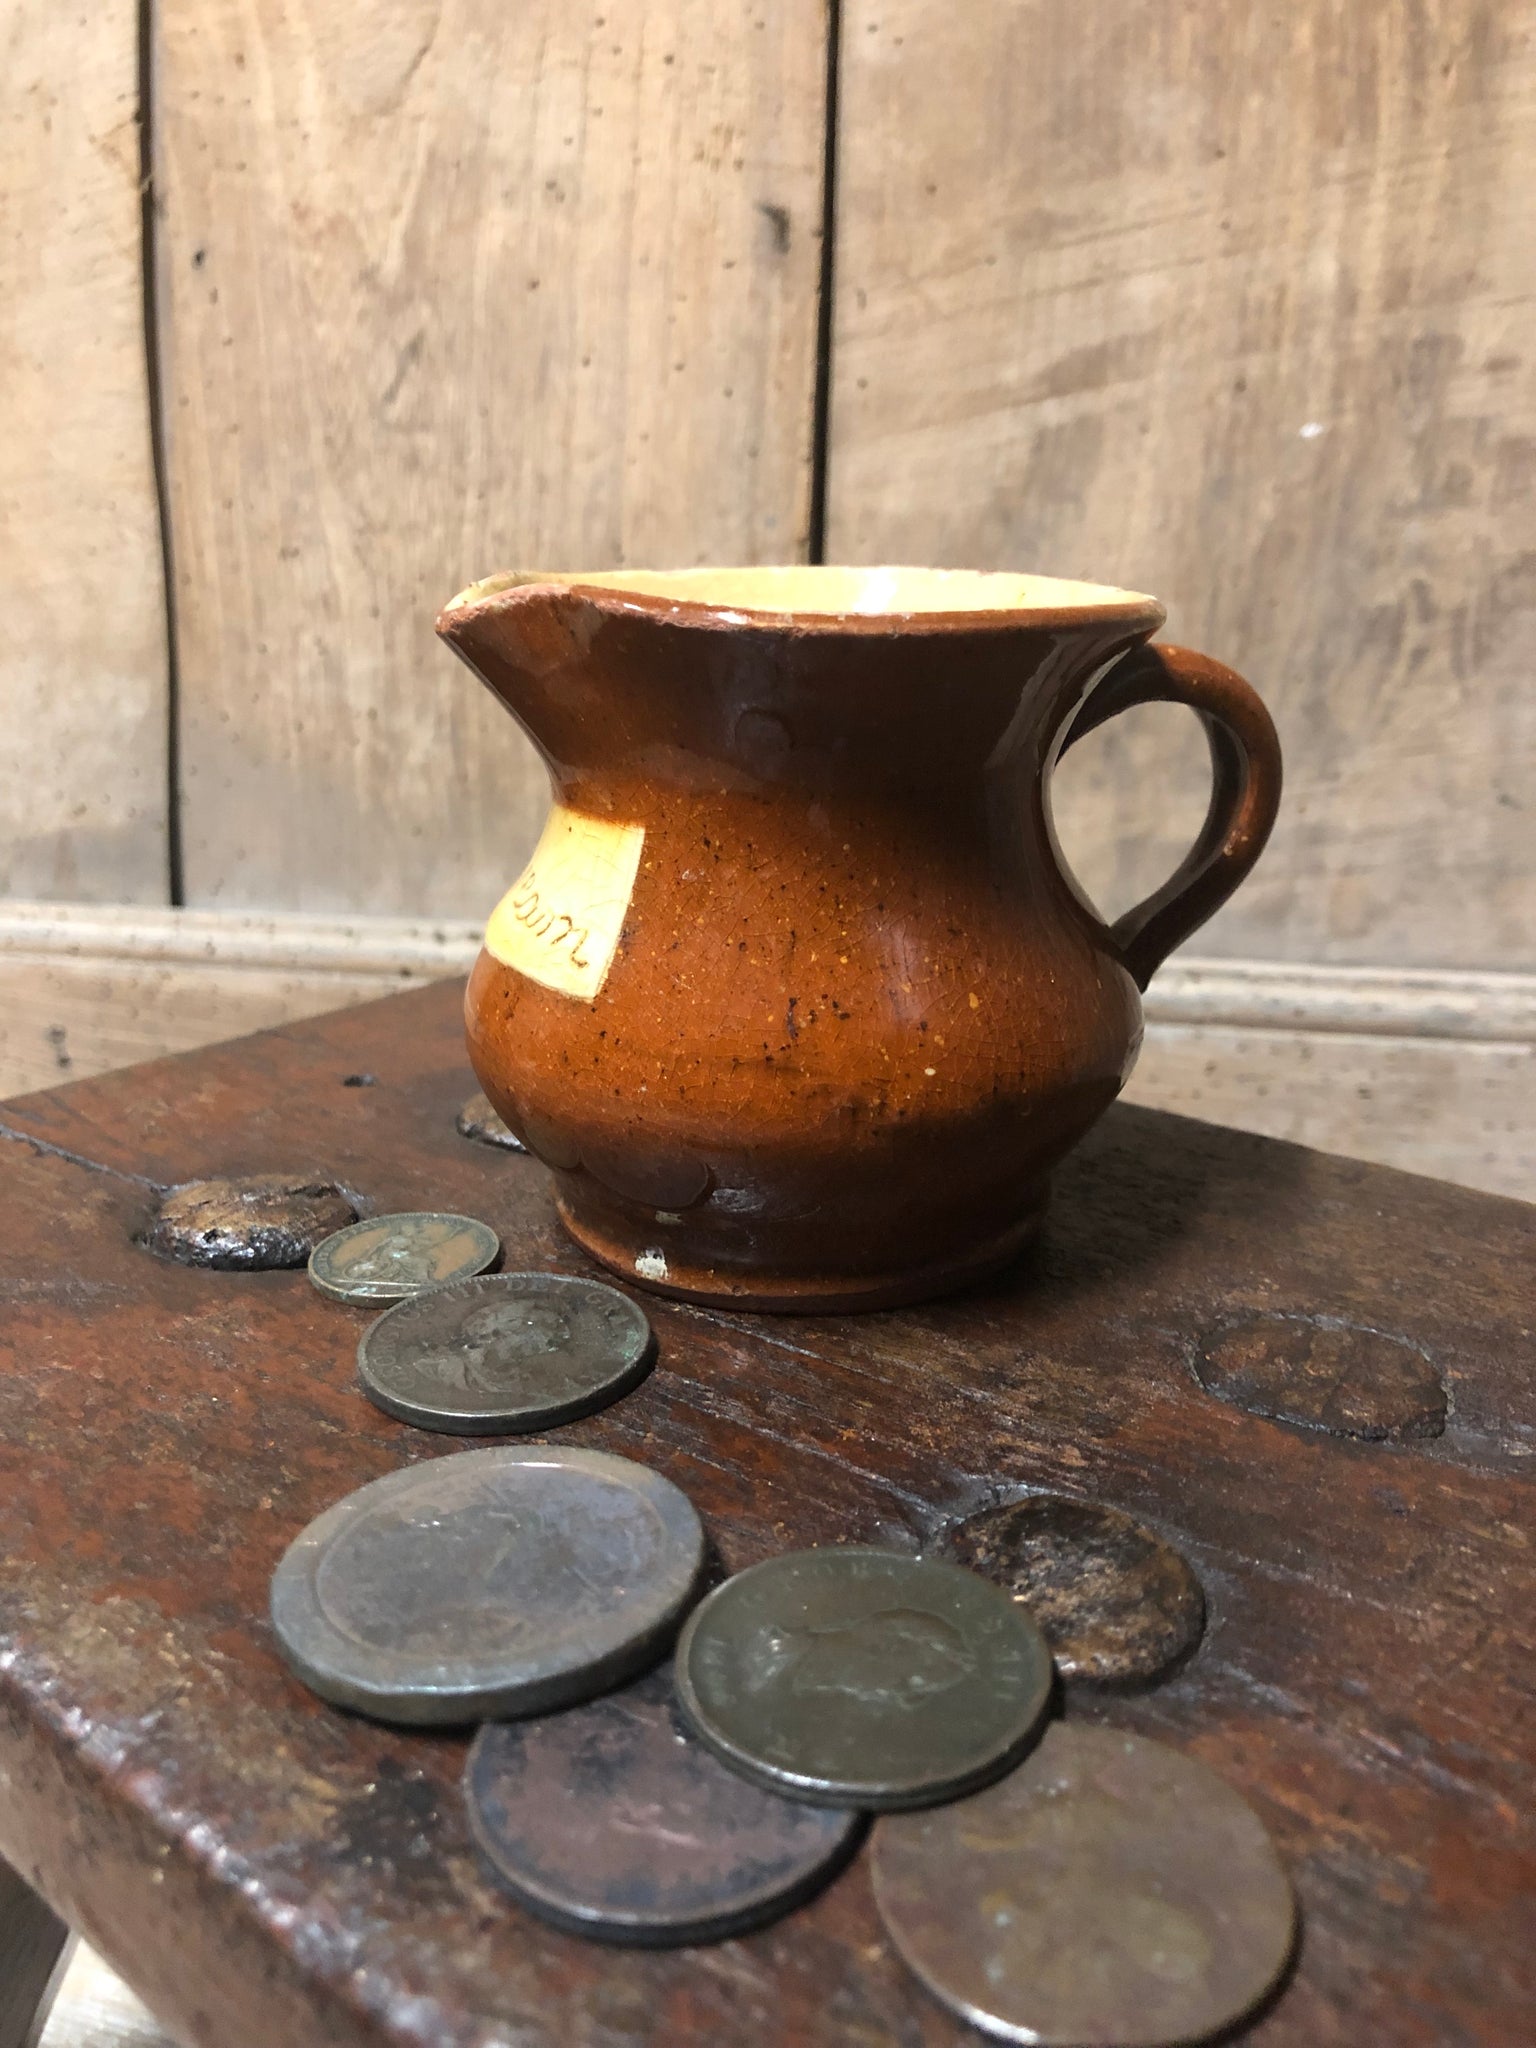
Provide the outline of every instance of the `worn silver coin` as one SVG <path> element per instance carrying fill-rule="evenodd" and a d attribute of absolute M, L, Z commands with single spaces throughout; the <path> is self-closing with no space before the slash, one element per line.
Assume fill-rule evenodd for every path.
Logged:
<path fill-rule="evenodd" d="M 561 1714 L 483 1727 L 466 1762 L 464 1788 L 471 1832 L 498 1879 L 538 1916 L 593 1939 L 635 1946 L 663 1946 L 724 1939 L 767 1923 L 810 1895 L 842 1864 L 858 1842 L 860 1816 L 789 1800 L 754 1785 L 720 1762 L 688 1729 L 677 1709 L 669 1673 L 660 1669 L 624 1688 Z"/>
<path fill-rule="evenodd" d="M 789 1553 L 753 1566 L 714 1590 L 692 1614 L 679 1643 L 675 1671 L 680 1703 L 698 1734 L 733 1767 L 772 1789 L 815 1803 L 880 1810 L 916 1807 L 958 1796 L 1006 1771 L 1031 1742 L 1048 1700 L 1053 1667 L 1044 1639 L 1026 1612 L 997 1587 L 953 1563 L 852 1546 Z"/>
<path fill-rule="evenodd" d="M 462 1435 L 516 1433 L 548 1428 L 593 1412 L 635 1388 L 650 1370 L 654 1347 L 648 1318 L 628 1297 L 609 1285 L 578 1276 L 534 1272 L 479 1276 L 441 1286 L 395 1305 L 370 1326 L 358 1344 L 358 1375 L 365 1392 L 380 1408 L 418 1427 Z"/>
<path fill-rule="evenodd" d="M 936 1996 L 982 2030 L 1041 2048 L 1153 2048 L 1207 2038 L 1242 2018 L 1276 1985 L 1293 1949 L 1296 1911 L 1291 1887 L 1261 1820 L 1241 1796 L 1204 1764 L 1167 1746 L 1110 1728 L 1055 1723 L 1016 1771 L 984 1791 L 942 1809 L 885 1817 L 874 1829 L 872 1872 L 877 1906 L 899 1954 Z"/>
<path fill-rule="evenodd" d="M 332 1299 L 353 1304 L 382 1304 L 403 1300 L 430 1288 L 487 1271 L 501 1255 L 497 1234 L 475 1218 L 443 1212 L 401 1212 L 363 1220 L 332 1234 L 315 1247 L 308 1260 L 309 1277 L 319 1291 Z"/>
<path fill-rule="evenodd" d="M 445 1725 L 538 1713 L 595 1695 L 645 1668 L 664 1652 L 694 1591 L 703 1555 L 703 1530 L 688 1498 L 665 1477 L 630 1460 L 591 1450 L 541 1445 L 481 1448 L 427 1461 L 363 1486 L 314 1520 L 291 1544 L 272 1577 L 271 1617 L 282 1651 L 297 1674 L 320 1696 L 378 1719 L 413 1725 Z"/>

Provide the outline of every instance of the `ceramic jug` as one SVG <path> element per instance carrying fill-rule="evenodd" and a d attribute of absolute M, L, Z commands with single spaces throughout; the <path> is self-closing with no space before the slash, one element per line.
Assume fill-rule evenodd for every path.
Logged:
<path fill-rule="evenodd" d="M 1131 1070 L 1141 1039 L 1140 993 L 1161 961 L 1223 902 L 1258 859 L 1278 807 L 1281 761 L 1272 721 L 1248 683 L 1206 656 L 1149 642 L 1165 615 L 1153 597 L 1017 574 L 821 567 L 501 575 L 470 587 L 441 613 L 437 630 L 521 722 L 549 766 L 554 803 L 532 859 L 492 915 L 466 997 L 469 1057 L 491 1103 L 554 1176 L 559 1215 L 574 1238 L 616 1275 L 673 1296 L 745 1308 L 813 1311 L 894 1305 L 952 1289 L 1010 1262 L 1038 1226 L 1051 1169 L 1112 1101 Z M 1126 706 L 1157 700 L 1191 706 L 1209 734 L 1214 794 L 1198 841 L 1169 883 L 1113 925 L 1104 923 L 1065 869 L 1050 822 L 1049 775 L 1062 749 Z"/>

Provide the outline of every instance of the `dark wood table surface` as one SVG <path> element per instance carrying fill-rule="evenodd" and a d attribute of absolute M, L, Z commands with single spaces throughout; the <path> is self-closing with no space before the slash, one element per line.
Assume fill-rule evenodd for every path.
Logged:
<path fill-rule="evenodd" d="M 631 1399 L 555 1435 L 650 1461 L 691 1494 L 727 1567 L 810 1542 L 932 1543 L 949 1522 L 1010 1491 L 1049 1489 L 1126 1508 L 1174 1541 L 1204 1581 L 1210 1625 L 1192 1661 L 1137 1698 L 1070 1691 L 1065 1711 L 1153 1734 L 1207 1760 L 1256 1803 L 1295 1877 L 1305 1928 L 1292 1980 L 1244 2036 L 1269 2047 L 1524 2043 L 1536 2038 L 1536 1824 L 1533 1819 L 1533 1208 L 1153 1112 L 1117 1107 L 1060 1173 L 1043 1244 L 1004 1280 L 944 1303 L 868 1316 L 770 1320 L 651 1302 L 661 1364 Z M 458 1796 L 462 1737 L 392 1732 L 322 1706 L 286 1672 L 266 1621 L 268 1575 L 291 1536 L 362 1481 L 462 1446 L 386 1419 L 356 1389 L 353 1348 L 367 1317 L 320 1298 L 302 1272 L 212 1273 L 163 1262 L 133 1243 L 161 1186 L 205 1175 L 294 1170 L 338 1178 L 379 1210 L 437 1206 L 480 1214 L 503 1234 L 508 1267 L 592 1270 L 557 1228 L 542 1168 L 459 1137 L 454 1114 L 474 1085 L 461 1048 L 458 986 L 446 985 L 4 1105 L 0 1202 L 0 1851 L 188 2039 L 224 2048 L 346 2048 L 365 2043 L 625 2048 L 625 2044 L 943 2044 L 973 2037 L 907 1977 L 880 1930 L 862 1854 L 816 1902 L 770 1930 L 730 1944 L 650 1955 L 608 1950 L 544 1929 L 502 1898 L 476 1866 Z M 1193 1368 L 1209 1333 L 1275 1314 L 1409 1341 L 1447 1391 L 1441 1435 L 1377 1442 L 1270 1418 L 1207 1392 Z M 1351 1389 L 1348 1345 L 1332 1414 L 1371 1415 L 1370 1386 Z"/>

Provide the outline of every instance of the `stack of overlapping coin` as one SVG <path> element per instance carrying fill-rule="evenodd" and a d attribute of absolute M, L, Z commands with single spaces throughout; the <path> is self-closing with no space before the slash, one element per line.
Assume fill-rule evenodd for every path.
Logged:
<path fill-rule="evenodd" d="M 1253 1810 L 1207 1768 L 1162 1745 L 1103 1727 L 1047 1721 L 1053 1654 L 1024 1601 L 961 1562 L 847 1545 L 765 1559 L 696 1601 L 705 1539 L 694 1508 L 671 1482 L 633 1461 L 573 1448 L 527 1445 L 464 1452 L 376 1480 L 323 1514 L 292 1543 L 273 1580 L 272 1615 L 284 1653 L 326 1699 L 393 1722 L 483 1723 L 464 1773 L 470 1830 L 496 1879 L 545 1920 L 601 1940 L 647 1946 L 714 1940 L 755 1928 L 807 1897 L 848 1859 L 872 1813 L 874 1897 L 896 1950 L 929 1990 L 975 2025 L 1008 2039 L 1089 2048 L 1140 2048 L 1199 2039 L 1242 2019 L 1279 1981 L 1294 1941 L 1294 1899 L 1273 1847 Z M 418 1427 L 460 1434 L 510 1434 L 552 1427 L 618 1399 L 645 1379 L 655 1351 L 646 1315 L 616 1288 L 559 1274 L 487 1274 L 500 1247 L 469 1218 L 410 1215 L 355 1226 L 319 1248 L 310 1269 L 322 1291 L 348 1301 L 399 1301 L 362 1335 L 358 1377 L 374 1403 Z M 1172 1664 L 1199 1634 L 1200 1594 L 1137 1532 L 1139 1579 L 1163 1592 L 1154 1630 L 1114 1611 L 1116 1654 Z M 988 1521 L 980 1566 L 1014 1542 L 1063 1544 L 1074 1530 L 1127 1555 L 1133 1523 L 1109 1510 L 1029 1503 Z M 1049 1584 L 1058 1599 L 1069 1571 L 1053 1551 Z M 674 1668 L 655 1669 L 681 1623 Z"/>

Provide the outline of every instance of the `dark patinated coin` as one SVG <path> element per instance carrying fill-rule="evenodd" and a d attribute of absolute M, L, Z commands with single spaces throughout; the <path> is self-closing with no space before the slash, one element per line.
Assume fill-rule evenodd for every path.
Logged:
<path fill-rule="evenodd" d="M 560 1715 L 482 1728 L 469 1756 L 464 1782 L 471 1832 L 498 1876 L 530 1910 L 558 1925 L 600 1940 L 638 1946 L 660 1946 L 723 1939 L 761 1925 L 810 1895 L 850 1854 L 862 1825 L 857 1815 L 789 1800 L 750 1783 L 723 1764 L 690 1733 L 675 1704 L 670 1674 L 663 1671 Z"/>
<path fill-rule="evenodd" d="M 360 1383 L 377 1406 L 418 1427 L 460 1434 L 518 1433 L 555 1426 L 599 1409 L 634 1388 L 650 1370 L 653 1348 L 650 1325 L 642 1310 L 614 1287 L 581 1277 L 544 1273 L 483 1275 L 430 1290 L 392 1308 L 365 1331 L 357 1349 Z"/>
<path fill-rule="evenodd" d="M 456 1127 L 461 1135 L 481 1143 L 519 1153 L 526 1153 L 526 1148 L 498 1114 L 485 1094 L 481 1092 L 472 1096 L 464 1103 L 457 1116 Z"/>
<path fill-rule="evenodd" d="M 467 1216 L 434 1212 L 402 1212 L 368 1219 L 336 1232 L 317 1245 L 307 1261 L 310 1278 L 319 1291 L 335 1300 L 360 1304 L 395 1302 L 439 1285 L 486 1271 L 500 1255 L 499 1239 L 487 1225 Z"/>
<path fill-rule="evenodd" d="M 362 1487 L 313 1521 L 287 1550 L 272 1579 L 271 1616 L 283 1652 L 300 1677 L 324 1698 L 386 1721 L 442 1725 L 539 1712 L 591 1696 L 648 1666 L 662 1653 L 692 1595 L 702 1561 L 703 1531 L 687 1496 L 662 1476 L 632 1461 L 592 1450 L 520 1445 L 468 1451 L 408 1468 Z"/>
<path fill-rule="evenodd" d="M 171 1188 L 161 1196 L 156 1215 L 141 1240 L 148 1249 L 182 1263 L 219 1270 L 273 1270 L 302 1266 L 320 1242 L 356 1220 L 357 1206 L 341 1189 L 323 1179 L 289 1174 L 264 1174 L 241 1177 L 198 1180 Z"/>
<path fill-rule="evenodd" d="M 989 1582 L 948 1562 L 852 1546 L 798 1552 L 766 1560 L 717 1587 L 691 1616 L 679 1644 L 675 1676 L 681 1704 L 699 1735 L 733 1767 L 772 1789 L 819 1803 L 875 1809 L 909 1808 L 956 1796 L 1004 1772 L 1029 1743 L 1043 1712 L 1051 1683 L 1050 1652 L 1026 1611 Z"/>
<path fill-rule="evenodd" d="M 1199 1641 L 1205 1622 L 1205 1598 L 1194 1572 L 1175 1547 L 1118 1509 L 1056 1495 L 1039 1495 L 979 1512 L 956 1526 L 946 1538 L 946 1549 L 957 1561 L 997 1583 L 1026 1605 L 1044 1634 L 1064 1679 L 1128 1689 L 1148 1685 L 1181 1662 Z"/>
<path fill-rule="evenodd" d="M 975 2025 L 1007 2039 L 1055 2048 L 1141 2048 L 1202 2039 L 1242 2017 L 1275 1985 L 1287 1962 L 1294 1939 L 1294 1897 L 1270 1839 L 1248 1803 L 1206 1766 L 1165 1746 L 1107 1728 L 1055 1723 L 1021 1766 L 1001 1782 L 950 1807 L 880 1820 L 872 1844 L 876 1903 L 900 1955 L 933 1993 Z"/>

